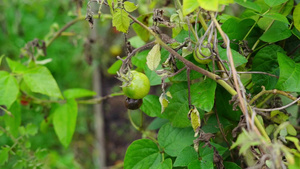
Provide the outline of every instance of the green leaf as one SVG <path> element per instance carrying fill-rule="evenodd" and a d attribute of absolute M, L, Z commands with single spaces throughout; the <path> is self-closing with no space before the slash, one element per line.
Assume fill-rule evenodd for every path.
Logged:
<path fill-rule="evenodd" d="M 224 32 L 228 35 L 229 39 L 242 40 L 251 28 L 255 22 L 254 20 L 247 18 L 242 20 L 237 18 L 231 18 L 227 20 L 221 26 Z M 254 44 L 257 39 L 255 36 L 255 40 L 252 40 L 253 36 L 256 35 L 257 28 L 256 30 L 255 27 L 246 40 L 248 40 L 248 45 L 250 46 Z M 231 48 L 236 49 L 237 49 L 238 46 L 233 44 L 231 44 Z"/>
<path fill-rule="evenodd" d="M 292 92 L 300 92 L 300 63 L 295 63 L 292 59 L 288 57 L 284 54 L 280 53 L 278 53 L 278 59 L 280 71 L 280 75 L 276 88 L 280 90 Z"/>
<path fill-rule="evenodd" d="M 127 1 L 124 2 L 124 7 L 126 11 L 131 12 L 132 12 L 138 8 L 134 3 Z"/>
<path fill-rule="evenodd" d="M 264 33 L 260 38 L 260 40 L 271 43 L 286 39 L 287 38 L 288 38 L 292 35 L 291 31 L 288 26 L 288 25 L 284 23 L 279 21 L 275 21 L 272 25 L 269 30 Z M 275 35 L 277 36 L 274 36 Z"/>
<path fill-rule="evenodd" d="M 132 64 L 138 67 L 139 68 L 143 68 L 143 70 L 146 66 L 147 68 L 146 64 L 146 60 L 147 62 L 146 58 L 150 50 L 146 50 L 142 51 L 136 54 L 132 59 Z"/>
<path fill-rule="evenodd" d="M 268 13 L 262 16 L 265 16 L 263 17 L 269 18 L 273 20 L 276 20 L 284 23 L 289 24 L 289 22 L 285 16 L 279 13 Z"/>
<path fill-rule="evenodd" d="M 218 0 L 197 0 L 200 7 L 206 10 L 211 11 L 217 11 L 218 9 Z"/>
<path fill-rule="evenodd" d="M 188 164 L 188 169 L 203 169 L 201 166 L 201 161 L 199 161 L 198 159 L 193 161 Z"/>
<path fill-rule="evenodd" d="M 294 24 L 298 31 L 300 31 L 300 2 L 299 5 L 298 3 L 294 9 L 293 16 Z"/>
<path fill-rule="evenodd" d="M 150 33 L 145 29 L 143 27 L 136 23 L 132 24 L 132 27 L 136 33 L 142 40 L 146 42 L 148 41 L 150 37 Z M 137 20 L 143 23 L 144 25 L 149 26 L 150 24 L 150 23 L 149 19 L 152 18 L 152 14 L 145 14 L 147 15 L 142 15 L 137 18 Z"/>
<path fill-rule="evenodd" d="M 237 67 L 244 64 L 248 62 L 248 60 L 242 55 L 238 52 L 232 49 L 231 50 L 233 59 L 235 67 Z M 229 61 L 227 55 L 227 50 L 223 48 L 220 46 L 218 46 L 218 50 L 220 55 L 220 58 L 223 60 Z M 225 65 L 228 69 L 228 65 L 225 64 Z"/>
<path fill-rule="evenodd" d="M 150 51 L 148 54 L 146 60 L 147 58 L 147 62 L 146 63 L 150 70 L 154 71 L 158 66 L 161 60 L 160 45 L 158 44 L 156 44 Z"/>
<path fill-rule="evenodd" d="M 115 26 L 117 30 L 122 32 L 126 33 L 129 27 L 130 23 L 130 19 L 127 13 L 127 12 L 122 9 L 115 9 L 113 16 L 113 26 Z"/>
<path fill-rule="evenodd" d="M 161 164 L 160 162 L 159 166 L 156 167 L 158 168 L 152 168 L 155 169 L 172 169 L 172 160 L 169 158 L 165 159 Z"/>
<path fill-rule="evenodd" d="M 116 75 L 118 70 L 119 70 L 122 65 L 122 61 L 120 60 L 118 60 L 112 64 L 108 69 L 107 71 L 109 74 Z"/>
<path fill-rule="evenodd" d="M 194 5 L 197 4 L 197 0 L 183 0 L 183 9 L 182 7 L 183 15 L 185 16 L 190 13 L 192 12 L 200 6 L 198 5 Z"/>
<path fill-rule="evenodd" d="M 93 96 L 97 95 L 97 93 L 93 91 L 85 89 L 77 88 L 72 88 L 74 89 L 69 89 L 64 91 L 63 93 L 66 98 L 68 99 L 77 98 L 86 97 Z"/>
<path fill-rule="evenodd" d="M 32 92 L 34 92 L 44 94 L 50 96 L 59 98 L 63 98 L 63 96 L 62 96 L 59 88 L 55 80 L 50 72 L 47 68 L 43 66 L 39 66 L 29 70 L 24 73 L 23 78 L 25 82 Z"/>
<path fill-rule="evenodd" d="M 218 119 L 217 121 L 216 115 L 211 115 L 207 121 L 202 125 L 201 129 L 206 133 L 216 133 L 220 131 L 218 124 Z M 225 128 L 229 126 L 232 126 L 233 125 L 232 122 L 228 121 L 227 119 L 222 116 L 219 116 L 219 120 L 222 125 L 223 128 Z M 229 103 L 227 102 L 226 102 L 227 104 Z M 218 113 L 219 115 L 219 110 Z"/>
<path fill-rule="evenodd" d="M 141 110 L 149 116 L 152 117 L 163 117 L 163 114 L 161 114 L 161 107 L 159 101 L 159 97 L 155 95 L 148 95 L 143 98 L 143 103 L 141 107 L 140 108 Z"/>
<path fill-rule="evenodd" d="M 71 99 L 72 100 L 67 100 L 67 103 L 63 105 L 57 107 L 54 112 L 53 123 L 55 132 L 58 137 L 60 141 L 64 147 L 68 147 L 72 139 L 72 137 L 74 133 L 76 125 L 77 113 L 77 105 L 76 101 Z"/>
<path fill-rule="evenodd" d="M 172 99 L 169 99 L 169 103 L 163 114 L 164 114 L 167 119 L 171 122 L 174 127 L 184 127 L 191 126 L 191 124 L 187 116 L 187 115 L 189 111 L 187 93 L 187 87 L 186 83 L 179 83 L 171 85 L 170 90 L 169 90 L 172 96 Z"/>
<path fill-rule="evenodd" d="M 10 75 L 8 72 L 4 71 L 0 71 L 0 105 L 4 105 L 9 109 L 12 104 L 14 103 L 17 98 L 17 96 L 19 92 L 19 86 L 17 81 L 14 76 Z"/>
<path fill-rule="evenodd" d="M 218 86 L 216 90 L 216 106 L 220 120 L 221 120 L 221 116 L 225 117 L 227 119 L 238 122 L 240 120 L 240 116 L 242 113 L 239 108 L 238 111 L 234 111 L 233 108 L 232 104 L 229 104 L 229 102 L 232 98 L 232 97 L 223 87 L 219 86 Z M 225 124 L 224 124 L 221 122 L 224 128 L 225 128 Z M 216 124 L 218 123 L 213 123 Z"/>
<path fill-rule="evenodd" d="M 231 169 L 243 169 L 235 163 L 231 162 L 224 161 L 226 162 L 223 163 L 225 168 L 228 169 L 226 168 Z"/>
<path fill-rule="evenodd" d="M 135 140 L 128 148 L 125 155 L 124 162 L 124 169 L 133 169 L 157 167 L 159 164 L 161 160 L 161 155 L 159 150 L 157 146 L 153 141 L 146 139 L 141 139 L 139 140 Z"/>
<path fill-rule="evenodd" d="M 6 60 L 12 72 L 17 73 L 24 73 L 28 68 L 22 64 L 18 62 L 11 60 L 10 58 L 6 58 Z"/>
<path fill-rule="evenodd" d="M 254 57 L 252 67 L 252 71 L 260 71 L 270 73 L 279 76 L 279 66 L 277 60 L 277 52 L 281 52 L 281 53 L 285 52 L 280 46 L 274 45 L 270 45 L 259 50 L 255 56 Z M 271 76 L 260 74 L 254 74 L 252 75 L 252 79 L 254 86 L 254 91 L 256 92 L 261 91 L 261 86 L 265 86 L 266 90 L 274 89 L 278 80 L 277 78 Z"/>
<path fill-rule="evenodd" d="M 162 126 L 158 133 L 158 142 L 161 148 L 163 148 L 165 152 L 169 155 L 173 157 L 178 156 L 178 155 L 184 148 L 193 144 L 194 136 L 194 132 L 192 128 L 191 127 L 183 128 L 178 128 L 172 127 L 170 123 L 166 123 L 163 127 Z"/>
<path fill-rule="evenodd" d="M 197 159 L 198 158 L 198 154 L 193 147 L 189 146 L 188 146 L 182 150 L 177 157 L 174 163 L 174 167 L 181 167 L 188 166 L 189 163 Z"/>
<path fill-rule="evenodd" d="M 216 83 L 214 80 L 207 78 L 207 79 L 201 82 L 195 83 L 191 85 L 191 96 L 192 104 L 200 108 L 205 111 L 209 112 L 213 108 L 215 95 Z"/>
<path fill-rule="evenodd" d="M 156 130 L 160 128 L 165 124 L 169 122 L 167 119 L 157 118 L 155 118 L 149 125 L 147 128 L 147 130 Z"/>
<path fill-rule="evenodd" d="M 8 160 L 10 147 L 2 147 L 2 150 L 0 152 L 0 166 L 6 163 Z"/>
<path fill-rule="evenodd" d="M 267 5 L 271 7 L 273 7 L 279 5 L 288 1 L 289 0 L 264 0 Z"/>
<path fill-rule="evenodd" d="M 251 9 L 260 13 L 262 12 L 262 11 L 261 7 L 257 4 L 248 0 L 247 1 L 243 0 L 234 0 L 236 3 L 246 8 Z"/>
<path fill-rule="evenodd" d="M 10 116 L 7 114 L 4 115 L 4 117 L 5 125 L 8 131 L 15 137 L 17 137 L 19 133 L 19 128 L 21 124 L 21 111 L 20 104 L 16 102 L 7 110 L 10 112 L 11 112 L 12 116 Z"/>

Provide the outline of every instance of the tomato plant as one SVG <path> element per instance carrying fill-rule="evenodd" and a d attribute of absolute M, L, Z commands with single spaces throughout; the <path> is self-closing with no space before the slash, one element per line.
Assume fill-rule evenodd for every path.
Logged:
<path fill-rule="evenodd" d="M 64 147 L 69 147 L 79 137 L 74 137 L 76 125 L 93 121 L 97 127 L 103 127 L 104 119 L 82 120 L 82 113 L 78 110 L 88 104 L 111 103 L 111 108 L 116 107 L 125 100 L 128 116 L 122 118 L 142 135 L 129 145 L 121 163 L 115 164 L 115 168 L 161 168 L 165 169 L 178 168 L 205 168 L 209 169 L 220 168 L 300 168 L 299 128 L 300 82 L 300 7 L 299 0 L 256 0 L 252 1 L 234 0 L 221 1 L 215 0 L 206 1 L 202 0 L 148 1 L 99 0 L 89 1 L 84 5 L 76 0 L 75 18 L 61 27 L 56 24 L 52 24 L 50 31 L 43 39 L 36 39 L 25 44 L 20 51 L 21 59 L 0 56 L 4 70 L 0 71 L 0 125 L 0 136 L 4 138 L 4 143 L 0 145 L 0 166 L 4 168 L 22 168 L 46 166 L 53 156 L 44 156 L 45 149 L 31 148 L 34 138 L 41 135 L 48 136 L 45 132 L 50 131 Z M 71 78 L 69 85 L 60 85 L 64 77 L 60 73 L 72 73 L 69 69 L 78 65 L 72 65 L 73 58 L 66 62 L 66 67 L 59 65 L 60 58 L 54 58 L 61 52 L 53 53 L 46 60 L 44 58 L 60 36 L 66 36 L 84 46 L 86 59 L 91 68 L 95 65 L 105 69 L 111 64 L 107 71 L 94 73 L 93 77 L 97 75 L 117 74 L 123 93 L 119 87 L 108 90 L 102 89 L 106 95 L 76 86 L 81 80 Z M 78 36 L 73 32 L 65 32 L 68 28 L 79 23 L 90 26 L 91 39 L 80 39 L 85 34 L 77 30 Z M 98 40 L 97 32 L 104 38 L 103 29 L 116 36 L 123 36 L 121 40 L 114 40 L 110 35 L 105 39 Z M 116 135 L 121 133 L 123 138 L 132 137 L 126 129 L 131 128 L 114 125 L 119 130 Z M 102 48 L 101 58 L 94 58 L 92 45 L 96 40 L 97 48 Z M 117 49 L 115 45 L 120 45 L 120 41 L 124 42 L 124 52 Z M 117 104 L 106 100 L 122 96 Z M 105 58 L 105 54 L 118 56 L 107 58 L 114 59 L 115 63 Z M 104 142 L 100 136 L 95 131 L 96 140 Z M 55 73 L 52 67 L 61 67 L 61 71 Z M 31 102 L 26 106 L 19 106 L 26 104 L 23 95 Z M 65 42 L 58 45 L 58 49 L 65 48 Z M 105 161 L 103 153 L 97 164 Z M 109 152 L 110 157 L 115 157 L 117 152 Z M 23 38 L 17 38 L 15 42 L 21 43 Z M 7 34 L 5 39 L 16 38 Z M 86 13 L 82 15 L 81 7 L 85 9 Z M 109 39 L 115 44 L 107 45 Z M 94 79 L 94 83 L 99 82 L 99 77 Z M 102 113 L 95 113 L 95 117 L 99 117 Z M 9 18 L 11 13 L 4 10 Z M 93 89 L 101 88 L 95 84 Z M 34 121 L 31 117 L 39 115 Z M 101 23 L 110 23 L 106 27 Z M 25 26 L 26 33 L 31 33 Z M 109 112 L 108 105 L 104 109 Z M 24 30 L 18 30 L 19 35 Z M 103 145 L 101 151 L 105 149 Z"/>

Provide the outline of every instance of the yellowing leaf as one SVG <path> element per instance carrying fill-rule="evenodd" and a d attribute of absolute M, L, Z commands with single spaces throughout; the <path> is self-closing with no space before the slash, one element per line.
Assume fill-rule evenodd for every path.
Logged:
<path fill-rule="evenodd" d="M 132 12 L 137 9 L 137 7 L 134 3 L 127 1 L 124 2 L 124 7 L 126 11 L 131 12 Z"/>
<path fill-rule="evenodd" d="M 197 0 L 199 5 L 200 5 L 200 7 L 206 10 L 211 11 L 218 11 L 219 7 L 219 5 L 227 5 L 234 2 L 233 0 Z"/>
<path fill-rule="evenodd" d="M 197 4 L 197 0 L 183 0 L 183 14 L 184 16 L 192 12 L 197 8 L 200 6 L 198 5 Z"/>
<path fill-rule="evenodd" d="M 160 45 L 158 44 L 156 44 L 150 51 L 148 54 L 146 60 L 147 58 L 147 62 L 146 63 L 150 70 L 154 71 L 158 66 L 161 60 Z"/>
<path fill-rule="evenodd" d="M 129 27 L 130 23 L 130 17 L 129 19 L 127 12 L 122 9 L 117 9 L 114 11 L 113 18 L 113 26 L 115 26 L 117 30 L 122 32 L 126 33 Z"/>
<path fill-rule="evenodd" d="M 194 137 L 197 137 L 198 133 L 199 134 L 201 123 L 200 116 L 198 111 L 197 108 L 193 107 L 192 110 L 191 108 L 188 114 L 191 120 L 191 124 L 193 129 L 194 129 L 195 135 L 194 133 Z"/>
<path fill-rule="evenodd" d="M 161 105 L 161 113 L 163 113 L 166 107 L 168 107 L 169 102 L 166 98 L 164 94 L 165 93 L 162 93 L 159 98 L 159 101 Z"/>

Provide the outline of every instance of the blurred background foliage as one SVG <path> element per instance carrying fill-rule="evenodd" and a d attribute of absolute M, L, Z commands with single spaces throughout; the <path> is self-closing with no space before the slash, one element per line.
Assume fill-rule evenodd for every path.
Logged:
<path fill-rule="evenodd" d="M 110 93 L 113 87 L 119 85 L 113 76 L 106 73 L 107 69 L 116 59 L 116 55 L 121 54 L 122 50 L 121 46 L 123 42 L 120 34 L 112 29 L 110 20 L 95 21 L 99 24 L 96 37 L 90 38 L 91 30 L 87 22 L 84 20 L 75 24 L 65 31 L 63 35 L 55 40 L 47 49 L 47 55 L 40 58 L 42 60 L 50 58 L 53 60 L 46 65 L 49 69 L 60 87 L 61 91 L 71 88 L 81 88 L 92 89 L 93 71 L 97 65 L 100 67 L 104 81 L 109 82 L 102 86 L 108 89 L 104 94 Z M 4 54 L 5 56 L 17 61 L 25 62 L 29 59 L 20 57 L 20 50 L 30 41 L 35 39 L 46 40 L 52 35 L 66 24 L 77 17 L 79 13 L 85 16 L 87 1 L 73 0 L 60 1 L 44 0 L 1 0 L 0 3 L 0 41 L 0 55 Z M 71 145 L 66 149 L 61 145 L 54 131 L 53 127 L 43 128 L 42 120 L 51 113 L 50 107 L 35 104 L 21 107 L 22 119 L 21 126 L 30 123 L 36 126 L 38 134 L 28 138 L 25 144 L 28 149 L 33 150 L 29 154 L 41 150 L 37 163 L 43 161 L 43 168 L 57 168 L 61 169 L 68 168 L 94 168 L 96 165 L 93 160 L 98 157 L 93 157 L 95 138 L 94 134 L 93 115 L 93 111 L 92 106 L 83 105 L 79 105 L 76 130 Z M 115 122 L 106 124 L 107 138 L 106 136 L 107 146 L 112 148 L 107 150 L 107 165 L 114 165 L 115 161 L 123 159 L 128 144 L 136 138 L 123 136 L 129 130 L 135 131 L 127 126 L 120 129 L 118 123 L 121 121 L 116 120 L 122 118 L 121 123 L 126 119 L 125 107 L 121 107 L 112 114 L 111 114 L 109 106 L 104 108 L 105 117 L 109 122 L 112 118 L 116 118 Z M 9 168 L 17 168 L 23 165 L 23 163 L 34 163 L 33 161 L 29 162 L 30 157 L 26 158 L 26 152 L 18 152 L 23 154 L 23 159 L 18 156 L 10 157 L 6 167 Z M 4 134 L 0 132 L 0 146 L 7 145 L 13 146 L 14 142 Z M 85 53 L 89 51 L 91 42 L 94 43 L 93 56 L 93 60 L 90 66 Z M 1 65 L 1 70 L 10 70 L 4 60 Z M 114 48 L 107 51 L 113 43 Z M 120 116 L 118 110 L 125 115 Z M 3 121 L 1 121 L 0 126 L 4 126 Z M 122 141 L 114 143 L 118 139 Z M 119 90 L 117 87 L 112 90 Z M 109 103 L 114 101 L 108 100 Z"/>

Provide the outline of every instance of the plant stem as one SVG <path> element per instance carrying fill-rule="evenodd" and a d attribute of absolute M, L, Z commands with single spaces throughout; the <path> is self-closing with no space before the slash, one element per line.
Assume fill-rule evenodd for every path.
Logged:
<path fill-rule="evenodd" d="M 205 32 L 206 30 L 207 32 L 208 26 L 206 24 L 206 23 L 201 13 L 201 11 L 198 16 L 200 22 Z M 196 24 L 197 24 L 197 23 L 196 22 Z"/>
<path fill-rule="evenodd" d="M 247 40 L 246 39 L 254 28 L 258 22 L 261 18 L 262 17 L 259 17 L 250 29 L 247 33 L 243 39 L 243 40 Z"/>

